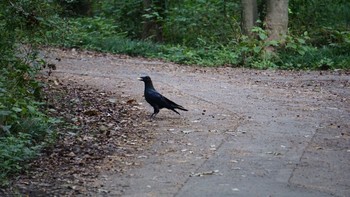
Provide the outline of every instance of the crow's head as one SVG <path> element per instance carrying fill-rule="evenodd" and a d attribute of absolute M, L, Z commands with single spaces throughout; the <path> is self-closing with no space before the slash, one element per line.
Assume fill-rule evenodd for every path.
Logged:
<path fill-rule="evenodd" d="M 144 76 L 139 78 L 138 79 L 138 80 L 146 82 L 151 82 L 151 78 L 148 76 Z"/>

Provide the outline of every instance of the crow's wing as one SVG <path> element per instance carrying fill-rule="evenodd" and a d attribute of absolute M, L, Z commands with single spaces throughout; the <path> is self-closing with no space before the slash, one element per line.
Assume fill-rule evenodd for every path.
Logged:
<path fill-rule="evenodd" d="M 158 106 L 160 108 L 166 107 L 168 106 L 166 101 L 162 95 L 156 91 L 154 90 L 149 90 L 145 92 L 145 96 L 146 100 L 150 105 L 154 106 Z"/>
<path fill-rule="evenodd" d="M 165 108 L 172 109 L 176 108 L 183 109 L 183 107 L 179 105 L 168 99 L 156 91 L 154 90 L 150 90 L 146 92 L 145 97 L 146 97 L 146 101 L 150 103 L 153 106 L 157 106 L 160 108 Z"/>

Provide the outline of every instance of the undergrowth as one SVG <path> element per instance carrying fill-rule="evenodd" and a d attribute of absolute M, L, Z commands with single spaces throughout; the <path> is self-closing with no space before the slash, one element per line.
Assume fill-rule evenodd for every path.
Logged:
<path fill-rule="evenodd" d="M 4 185 L 8 184 L 8 178 L 17 173 L 26 169 L 26 163 L 37 156 L 42 148 L 50 144 L 55 139 L 55 133 L 50 126 L 57 120 L 47 117 L 41 110 L 43 103 L 39 101 L 41 97 L 40 93 L 42 84 L 35 79 L 36 70 L 33 65 L 23 61 L 21 58 L 14 56 L 2 56 L 0 64 L 1 67 L 0 72 L 0 162 L 0 185 Z"/>
<path fill-rule="evenodd" d="M 46 15 L 42 11 L 50 11 L 48 2 L 36 1 L 14 1 L 16 2 L 4 1 L 0 1 L 0 109 L 0 186 L 5 186 L 9 184 L 11 179 L 15 178 L 19 172 L 24 172 L 27 168 L 27 163 L 32 159 L 39 155 L 42 148 L 48 146 L 54 142 L 55 138 L 55 133 L 52 127 L 56 120 L 45 115 L 41 95 L 41 89 L 43 84 L 36 80 L 36 73 L 47 63 L 40 59 L 36 50 L 32 50 L 37 43 L 43 39 L 36 39 L 44 33 L 43 29 L 48 26 L 48 22 L 43 20 L 39 14 Z"/>
<path fill-rule="evenodd" d="M 93 18 L 76 18 L 65 21 L 61 21 L 61 28 L 57 31 L 50 32 L 51 37 L 60 37 L 63 39 L 56 39 L 50 43 L 56 46 L 71 47 L 121 54 L 146 57 L 159 58 L 177 63 L 184 64 L 207 66 L 220 66 L 245 67 L 261 69 L 304 69 L 308 70 L 329 69 L 348 69 L 350 66 L 350 32 L 346 31 L 340 32 L 339 31 L 327 32 L 337 38 L 328 44 L 320 46 L 314 45 L 307 31 L 300 35 L 290 35 L 286 37 L 283 43 L 272 41 L 267 41 L 267 32 L 258 26 L 252 30 L 256 34 L 256 38 L 249 38 L 245 36 L 241 36 L 227 44 L 212 43 L 199 38 L 195 41 L 196 45 L 190 46 L 175 44 L 167 44 L 155 43 L 150 41 L 132 40 L 128 38 L 112 20 L 99 17 Z M 265 48 L 270 46 L 278 49 L 271 53 L 267 52 Z"/>

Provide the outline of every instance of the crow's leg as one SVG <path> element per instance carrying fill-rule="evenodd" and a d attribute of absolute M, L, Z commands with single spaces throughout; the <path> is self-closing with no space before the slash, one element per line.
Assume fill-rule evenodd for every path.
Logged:
<path fill-rule="evenodd" d="M 159 112 L 160 111 L 158 106 L 153 106 L 154 110 L 154 112 L 151 116 L 150 118 L 154 118 Z"/>

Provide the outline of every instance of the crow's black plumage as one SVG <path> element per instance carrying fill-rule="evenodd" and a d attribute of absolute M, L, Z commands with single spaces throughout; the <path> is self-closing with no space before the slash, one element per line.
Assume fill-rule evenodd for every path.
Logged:
<path fill-rule="evenodd" d="M 160 109 L 165 108 L 169 109 L 180 115 L 175 109 L 179 109 L 184 111 L 188 111 L 188 110 L 181 106 L 166 98 L 156 91 L 153 85 L 151 78 L 148 76 L 143 76 L 145 77 L 140 77 L 139 80 L 144 82 L 145 83 L 145 87 L 144 94 L 146 101 L 154 108 L 154 112 L 151 116 L 151 118 L 156 116 L 159 112 Z"/>

